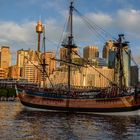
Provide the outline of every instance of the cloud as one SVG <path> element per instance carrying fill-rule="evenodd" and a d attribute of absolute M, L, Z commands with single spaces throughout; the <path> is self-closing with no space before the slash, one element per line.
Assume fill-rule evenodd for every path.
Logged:
<path fill-rule="evenodd" d="M 33 32 L 35 31 L 33 31 L 35 23 L 33 22 L 18 24 L 14 22 L 5 22 L 1 21 L 0 24 L 0 31 L 1 29 L 0 36 L 1 39 L 0 42 L 1 45 L 4 41 L 6 44 L 13 45 L 13 43 L 22 44 L 27 44 L 31 45 L 33 40 L 32 40 L 34 37 Z M 19 46 L 18 46 L 19 48 L 21 47 Z"/>
<path fill-rule="evenodd" d="M 37 22 L 35 21 L 26 21 L 22 23 L 18 23 L 11 21 L 0 21 L 0 45 L 6 45 L 10 46 L 12 52 L 14 52 L 23 48 L 24 49 L 36 49 L 37 47 L 37 35 L 36 30 L 35 32 Z M 46 31 L 46 41 L 47 49 L 52 49 L 51 46 L 52 45 L 54 46 L 55 43 L 55 47 L 57 46 L 60 39 L 60 35 L 62 34 L 62 28 L 60 24 L 58 24 L 56 20 L 52 20 L 52 19 L 50 20 L 46 20 L 48 21 L 44 24 Z M 42 41 L 41 42 L 42 44 Z"/>
<path fill-rule="evenodd" d="M 140 33 L 139 22 L 140 24 L 140 11 L 138 10 L 131 9 L 129 10 L 119 10 L 117 14 L 117 19 L 116 24 L 117 22 L 118 27 L 120 27 L 120 28 L 130 32 Z"/>
<path fill-rule="evenodd" d="M 93 27 L 97 29 L 97 32 L 101 32 L 97 28 L 95 24 L 96 24 L 109 32 L 113 29 L 121 33 L 124 32 L 131 36 L 134 40 L 137 39 L 135 38 L 140 39 L 140 30 L 139 26 L 140 20 L 140 10 L 130 9 L 122 9 L 115 13 L 113 17 L 111 14 L 109 14 L 101 12 L 93 12 L 87 13 L 84 15 L 88 21 Z M 21 23 L 19 23 L 11 21 L 0 21 L 0 45 L 9 45 L 11 46 L 11 50 L 14 51 L 21 49 L 21 48 L 26 49 L 30 48 L 32 49 L 36 49 L 37 47 L 37 35 L 35 31 L 36 21 L 25 21 Z M 74 36 L 77 41 L 75 42 L 83 46 L 88 45 L 94 45 L 98 44 L 102 45 L 99 47 L 103 47 L 104 42 L 100 43 L 96 36 L 96 31 L 91 31 L 91 30 L 79 16 L 74 16 Z M 55 17 L 51 19 L 47 19 L 44 23 L 44 24 L 46 28 L 46 45 L 49 50 L 56 48 L 60 40 L 63 30 L 64 24 L 64 20 L 60 20 L 58 21 Z M 67 14 L 63 12 L 65 11 L 61 11 L 61 13 L 65 20 L 65 16 Z"/>
<path fill-rule="evenodd" d="M 103 13 L 99 12 L 101 13 L 88 13 L 86 16 L 86 17 L 95 23 L 99 26 L 101 26 L 105 28 L 110 26 L 111 25 L 113 20 L 111 16 L 107 14 Z"/>
<path fill-rule="evenodd" d="M 113 20 L 111 16 L 107 14 L 99 12 L 97 13 L 91 12 L 93 13 L 88 13 L 82 16 L 82 18 L 78 16 L 74 16 L 74 20 L 73 18 L 74 24 L 74 38 L 75 36 L 77 40 L 78 39 L 77 43 L 81 44 L 81 42 L 83 42 L 83 46 L 88 45 L 99 45 L 102 39 L 98 36 L 101 36 L 102 34 L 101 28 L 107 28 L 111 25 L 112 25 Z"/>

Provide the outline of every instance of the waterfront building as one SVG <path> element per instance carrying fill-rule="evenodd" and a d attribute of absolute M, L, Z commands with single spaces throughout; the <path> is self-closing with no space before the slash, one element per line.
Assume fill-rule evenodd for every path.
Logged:
<path fill-rule="evenodd" d="M 22 70 L 22 78 L 27 79 L 28 82 L 33 83 L 38 83 L 38 69 L 34 66 L 38 66 L 38 62 L 36 61 L 28 61 L 28 63 L 25 63 Z"/>
<path fill-rule="evenodd" d="M 28 49 L 30 50 L 26 50 L 20 49 L 22 50 L 18 50 L 17 53 L 17 67 L 18 65 L 21 69 L 23 67 L 25 63 L 28 63 L 28 61 L 37 61 L 38 57 L 37 58 L 37 54 L 34 50 Z"/>
<path fill-rule="evenodd" d="M 113 50 L 109 50 L 109 54 L 107 62 L 108 62 L 108 67 L 111 68 L 115 68 L 115 61 L 116 55 L 116 51 Z"/>
<path fill-rule="evenodd" d="M 41 63 L 43 63 L 39 60 L 40 58 L 40 57 L 44 58 L 44 54 L 39 52 L 37 52 L 33 50 L 29 49 L 30 50 L 22 50 L 24 49 L 17 51 L 17 65 L 20 69 L 20 77 L 26 79 L 30 82 L 35 83 L 35 82 L 40 83 L 40 82 L 42 79 L 42 68 L 40 64 Z M 48 75 L 52 74 L 56 67 L 56 61 L 51 58 L 55 58 L 55 53 L 53 52 L 47 52 L 45 53 L 46 67 L 46 71 Z"/>
<path fill-rule="evenodd" d="M 67 59 L 67 48 L 60 48 L 60 59 L 66 61 Z M 78 52 L 78 48 L 72 48 L 72 54 L 71 57 L 73 62 L 76 58 L 80 58 L 76 55 Z M 65 63 L 61 62 L 60 61 L 60 65 L 65 65 Z"/>
<path fill-rule="evenodd" d="M 97 67 L 107 67 L 107 63 L 106 59 L 102 58 L 96 58 L 97 63 Z"/>
<path fill-rule="evenodd" d="M 7 78 L 7 74 L 6 69 L 0 68 L 0 79 L 2 79 Z"/>
<path fill-rule="evenodd" d="M 55 59 L 56 57 L 54 52 L 45 52 L 45 58 L 47 66 L 46 70 L 47 70 L 48 75 L 52 74 L 56 68 L 56 61 L 52 59 Z M 43 54 L 42 55 L 43 57 Z"/>
<path fill-rule="evenodd" d="M 88 63 L 92 66 L 99 67 L 107 67 L 107 63 L 106 59 L 98 57 L 93 59 L 88 59 Z"/>
<path fill-rule="evenodd" d="M 3 73 L 6 73 L 6 79 L 8 76 L 8 69 L 10 65 L 11 67 L 11 56 L 10 47 L 8 46 L 2 46 L 0 50 L 0 68 L 5 69 L 5 72 Z"/>
<path fill-rule="evenodd" d="M 109 52 L 110 50 L 114 51 L 115 48 L 114 47 L 113 42 L 114 41 L 110 40 L 106 42 L 103 48 L 103 50 L 102 57 L 108 60 L 109 56 Z"/>
<path fill-rule="evenodd" d="M 80 82 L 85 81 L 85 85 L 88 86 L 92 86 L 102 88 L 110 86 L 110 81 L 114 81 L 114 69 L 110 69 L 106 67 L 104 67 L 100 68 L 100 67 L 95 69 L 91 67 L 87 67 L 89 68 L 84 68 L 83 72 L 83 76 L 81 80 L 82 81 Z M 109 80 L 106 79 L 108 78 Z M 105 76 L 102 76 L 103 75 Z M 84 86 L 84 83 L 83 84 Z"/>
<path fill-rule="evenodd" d="M 30 49 L 29 50 L 25 50 L 21 49 L 22 50 L 18 50 L 17 53 L 17 66 L 18 66 L 20 70 L 19 71 L 21 72 L 17 73 L 20 75 L 17 75 L 21 78 L 26 79 L 30 82 L 35 83 L 37 82 L 37 84 L 40 80 L 41 75 L 40 72 L 41 74 L 40 70 L 37 69 L 36 66 L 37 68 L 39 63 L 37 62 L 39 61 L 38 58 L 39 58 L 41 54 L 40 53 Z"/>
<path fill-rule="evenodd" d="M 105 78 L 106 77 L 111 80 L 112 81 L 114 81 L 114 69 L 110 69 L 106 67 L 98 68 L 96 68 L 96 69 L 90 66 L 86 66 L 88 67 L 83 67 L 79 69 L 78 67 L 76 70 L 76 68 L 71 71 L 71 84 L 72 86 L 76 86 L 81 88 L 88 87 L 102 87 L 100 88 L 108 87 L 110 85 L 110 81 L 109 81 Z M 51 81 L 55 84 L 53 85 L 59 85 L 68 83 L 67 82 L 67 73 L 66 69 L 59 69 L 57 70 L 51 75 L 50 76 Z M 103 77 L 102 74 L 105 76 L 105 77 Z M 49 82 L 48 80 L 48 84 L 49 86 Z"/>
<path fill-rule="evenodd" d="M 24 70 L 25 72 L 24 68 L 26 68 L 24 66 L 32 61 L 35 62 L 33 61 L 37 61 L 38 57 L 36 56 L 38 55 L 37 52 L 33 51 L 35 50 L 28 49 L 30 50 L 26 50 L 20 49 L 22 50 L 18 50 L 17 53 L 17 66 L 21 69 L 18 71 L 20 71 L 18 76 L 22 78 L 24 78 L 23 73 Z"/>
<path fill-rule="evenodd" d="M 88 46 L 84 48 L 83 51 L 83 55 L 84 59 L 96 59 L 94 58 L 99 57 L 99 51 L 97 47 L 95 46 Z"/>
<path fill-rule="evenodd" d="M 20 77 L 19 78 L 20 74 L 20 67 L 16 66 L 18 65 L 14 65 L 9 67 L 9 72 L 8 77 L 10 78 L 19 79 Z"/>
<path fill-rule="evenodd" d="M 7 69 L 8 69 L 9 66 L 11 66 L 11 56 L 10 47 L 8 46 L 2 46 L 0 52 L 0 68 Z"/>

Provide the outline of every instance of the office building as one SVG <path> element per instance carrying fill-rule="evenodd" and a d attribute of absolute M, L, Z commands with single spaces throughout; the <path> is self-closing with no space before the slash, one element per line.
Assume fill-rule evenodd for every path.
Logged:
<path fill-rule="evenodd" d="M 54 60 L 56 57 L 54 52 L 45 52 L 45 58 L 47 66 L 47 70 L 46 68 L 48 75 L 49 75 L 53 73 L 56 68 L 56 61 Z M 43 54 L 42 53 L 42 55 L 43 55 Z"/>
<path fill-rule="evenodd" d="M 36 52 L 36 51 L 29 49 L 30 50 L 26 50 L 20 49 L 22 50 L 18 50 L 17 53 L 17 68 L 18 66 L 20 70 L 18 71 L 21 71 L 17 74 L 19 74 L 18 77 L 25 79 L 26 79 L 30 82 L 35 83 L 35 82 L 39 82 L 40 72 L 37 73 L 36 70 L 38 66 L 39 62 L 38 64 L 39 59 L 37 58 L 41 57 L 39 55 L 41 54 Z"/>
<path fill-rule="evenodd" d="M 71 85 L 76 86 L 80 88 L 91 87 L 97 87 L 102 88 L 110 86 L 110 81 L 114 82 L 114 69 L 110 69 L 106 67 L 98 68 L 96 68 L 96 69 L 90 66 L 86 66 L 88 67 L 82 67 L 78 69 L 71 71 Z M 58 69 L 52 74 L 50 78 L 54 85 L 58 85 L 65 84 L 67 85 L 67 71 Z M 49 86 L 49 82 L 48 80 L 48 84 Z"/>
<path fill-rule="evenodd" d="M 2 79 L 7 78 L 7 74 L 6 69 L 0 68 L 0 79 Z"/>
<path fill-rule="evenodd" d="M 35 61 L 29 61 L 29 62 L 24 64 L 22 71 L 22 78 L 27 79 L 28 82 L 34 83 L 38 83 L 38 69 L 34 66 L 38 66 L 38 63 Z"/>
<path fill-rule="evenodd" d="M 99 51 L 97 47 L 95 46 L 88 46 L 84 48 L 83 51 L 83 55 L 84 59 L 96 59 L 94 58 L 99 57 Z"/>
<path fill-rule="evenodd" d="M 9 72 L 8 77 L 11 78 L 19 79 L 20 77 L 20 67 L 16 66 L 18 65 L 14 65 L 9 67 Z"/>
<path fill-rule="evenodd" d="M 109 52 L 110 50 L 114 51 L 115 50 L 114 45 L 112 40 L 110 40 L 106 42 L 103 48 L 103 50 L 102 57 L 108 60 L 109 56 Z"/>
<path fill-rule="evenodd" d="M 66 61 L 67 61 L 68 58 L 67 55 L 68 57 L 67 52 L 67 48 L 60 48 L 60 59 Z M 72 54 L 71 57 L 73 62 L 76 58 L 79 58 L 77 54 L 78 54 L 78 48 L 72 48 Z M 65 65 L 65 63 L 61 62 L 60 61 L 60 65 Z"/>
<path fill-rule="evenodd" d="M 0 67 L 6 69 L 8 69 L 9 66 L 11 66 L 11 56 L 10 47 L 6 46 L 2 46 L 0 52 Z"/>
<path fill-rule="evenodd" d="M 5 69 L 6 79 L 8 76 L 8 69 L 10 65 L 11 67 L 11 56 L 10 47 L 8 46 L 2 46 L 0 50 L 0 68 Z"/>
<path fill-rule="evenodd" d="M 37 52 L 33 51 L 35 50 L 28 49 L 30 50 L 26 50 L 20 49 L 22 50 L 18 50 L 17 53 L 17 66 L 22 67 L 23 67 L 24 64 L 28 63 L 28 61 L 37 61 L 38 59 Z"/>
<path fill-rule="evenodd" d="M 109 50 L 109 54 L 107 62 L 108 63 L 108 67 L 111 68 L 115 68 L 116 56 L 116 51 L 112 50 Z"/>

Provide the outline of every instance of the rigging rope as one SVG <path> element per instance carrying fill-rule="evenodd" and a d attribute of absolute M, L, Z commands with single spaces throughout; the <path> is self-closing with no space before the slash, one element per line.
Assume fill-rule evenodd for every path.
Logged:
<path fill-rule="evenodd" d="M 75 8 L 74 9 L 77 13 L 85 22 L 92 29 L 95 31 L 95 33 L 97 33 L 98 36 L 100 36 L 102 39 L 107 39 L 102 34 L 104 34 L 106 36 L 107 35 L 107 36 L 112 38 L 115 39 L 111 34 L 112 34 L 106 31 L 102 27 L 99 26 L 97 24 L 87 18 L 86 16 L 84 16 Z M 99 29 L 101 31 L 101 33 L 98 32 Z M 91 24 L 91 23 L 93 23 Z M 94 24 L 92 25 L 92 24 Z M 95 25 L 93 26 L 93 25 Z M 89 22 L 90 21 L 90 22 Z"/>

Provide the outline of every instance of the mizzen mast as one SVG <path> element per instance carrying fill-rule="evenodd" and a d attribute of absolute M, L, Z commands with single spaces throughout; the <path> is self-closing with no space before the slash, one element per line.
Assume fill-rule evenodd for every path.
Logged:
<path fill-rule="evenodd" d="M 119 34 L 119 39 L 115 42 L 114 43 L 114 44 L 117 48 L 116 59 L 117 57 L 116 61 L 117 59 L 117 65 L 116 67 L 117 69 L 118 83 L 119 88 L 122 89 L 126 88 L 127 84 L 126 86 L 126 78 L 124 68 L 124 64 L 125 66 L 124 61 L 124 52 L 127 45 L 128 47 L 128 43 L 130 42 L 125 41 L 124 35 L 123 34 Z"/>

